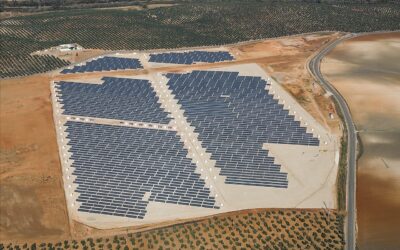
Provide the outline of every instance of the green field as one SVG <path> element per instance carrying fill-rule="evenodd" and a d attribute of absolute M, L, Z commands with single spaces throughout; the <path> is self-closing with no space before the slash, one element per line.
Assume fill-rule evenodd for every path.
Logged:
<path fill-rule="evenodd" d="M 283 36 L 309 32 L 327 31 L 364 32 L 383 30 L 400 30 L 400 5 L 392 4 L 343 4 L 289 3 L 271 3 L 249 2 L 241 3 L 233 2 L 213 3 L 186 4 L 170 7 L 139 11 L 135 10 L 130 11 L 117 9 L 102 10 L 98 9 L 76 10 L 42 13 L 34 15 L 16 17 L 2 20 L 0 27 L 1 41 L 0 60 L 1 66 L 0 77 L 12 77 L 42 72 L 60 67 L 69 64 L 54 57 L 48 57 L 45 63 L 43 58 L 36 56 L 29 56 L 32 52 L 65 43 L 77 43 L 86 48 L 95 48 L 111 50 L 137 50 L 161 48 L 174 48 L 191 46 L 218 45 L 248 40 Z"/>

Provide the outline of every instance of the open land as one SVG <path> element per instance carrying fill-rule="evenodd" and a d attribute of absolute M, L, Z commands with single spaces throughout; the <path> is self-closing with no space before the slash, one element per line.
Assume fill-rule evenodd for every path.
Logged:
<path fill-rule="evenodd" d="M 1 192 L 2 205 L 1 210 L 7 213 L 1 213 L 1 241 L 31 241 L 43 240 L 52 241 L 64 239 L 105 236 L 115 234 L 120 234 L 129 230 L 137 231 L 151 228 L 152 226 L 125 229 L 98 230 L 70 220 L 67 215 L 55 131 L 52 119 L 52 111 L 50 95 L 50 80 L 64 78 L 80 80 L 82 76 L 76 75 L 56 77 L 56 72 L 51 73 L 1 81 L 1 159 Z M 340 34 L 333 34 L 310 35 L 255 42 L 233 46 L 229 48 L 238 60 L 231 63 L 219 63 L 211 67 L 219 67 L 241 63 L 256 63 L 260 66 L 279 83 L 323 126 L 334 134 L 340 135 L 339 120 L 336 115 L 332 102 L 318 86 L 314 84 L 305 67 L 307 60 L 320 46 Z M 195 65 L 188 68 L 170 66 L 168 70 L 177 71 L 192 69 L 209 68 L 209 65 Z M 124 71 L 117 76 L 125 75 L 141 74 L 145 72 Z M 164 67 L 159 69 L 150 69 L 156 72 L 168 69 Z M 24 196 L 29 197 L 30 205 L 24 200 Z M 96 78 L 96 72 L 87 75 Z M 333 113 L 333 119 L 329 118 L 329 113 Z M 21 227 L 11 227 L 18 223 Z M 168 224 L 158 224 L 157 227 L 164 226 Z M 101 76 L 108 74 L 103 72 Z"/>
<path fill-rule="evenodd" d="M 322 72 L 347 100 L 361 140 L 361 156 L 358 161 L 357 178 L 357 209 L 358 231 L 358 244 L 361 249 L 398 249 L 400 243 L 398 226 L 400 222 L 400 157 L 399 153 L 400 141 L 400 83 L 400 32 L 361 36 L 347 41 L 337 47 L 327 56 L 322 65 Z"/>

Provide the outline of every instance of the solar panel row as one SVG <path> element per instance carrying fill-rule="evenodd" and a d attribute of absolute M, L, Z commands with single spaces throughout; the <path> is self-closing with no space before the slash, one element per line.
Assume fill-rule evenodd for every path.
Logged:
<path fill-rule="evenodd" d="M 230 61 L 235 59 L 229 52 L 221 51 L 216 52 L 200 51 L 191 51 L 189 52 L 172 52 L 168 53 L 150 54 L 149 62 L 165 63 L 178 64 L 192 64 L 198 62 L 203 62 L 212 63 L 224 61 Z"/>
<path fill-rule="evenodd" d="M 168 124 L 172 118 L 168 118 L 168 113 L 163 111 L 154 90 L 148 80 L 140 79 L 117 78 L 109 77 L 105 77 L 101 80 L 104 80 L 103 84 L 91 84 L 71 82 L 60 82 L 56 84 L 56 90 L 60 102 L 63 106 L 63 115 L 72 115 L 112 119 L 147 122 L 154 123 Z"/>
<path fill-rule="evenodd" d="M 300 126 L 300 122 L 294 120 L 294 117 L 265 90 L 266 83 L 261 77 L 239 76 L 237 72 L 205 71 L 195 71 L 185 74 L 167 74 L 169 87 L 184 109 L 184 113 L 191 125 L 196 128 L 194 132 L 199 133 L 199 139 L 216 162 L 216 166 L 221 168 L 221 175 L 227 176 L 226 184 L 238 184 L 286 188 L 288 184 L 286 173 L 280 172 L 280 166 L 274 163 L 274 159 L 268 156 L 268 151 L 261 148 L 264 143 L 274 143 L 308 145 L 315 146 L 319 145 L 319 140 L 306 132 L 306 128 Z"/>
<path fill-rule="evenodd" d="M 66 121 L 68 144 L 71 148 L 75 180 L 80 205 L 79 211 L 143 219 L 149 201 L 153 201 L 218 209 L 214 198 L 199 174 L 195 173 L 196 166 L 187 156 L 187 152 L 175 131 L 95 124 L 75 121 Z M 288 186 L 287 176 L 262 147 L 263 143 L 284 143 L 317 146 L 320 142 L 310 134 L 265 89 L 267 83 L 259 77 L 239 76 L 238 72 L 204 71 L 194 71 L 187 74 L 167 74 L 169 87 L 181 105 L 188 120 L 198 134 L 203 147 L 212 155 L 211 159 L 216 160 L 216 166 L 221 169 L 220 175 L 226 176 L 226 184 L 235 184 L 284 188 Z M 62 82 L 56 84 L 58 98 L 64 109 L 62 114 L 133 121 L 167 124 L 171 119 L 158 103 L 158 99 L 148 80 L 105 77 L 103 85 L 93 84 Z"/>
<path fill-rule="evenodd" d="M 138 59 L 134 58 L 129 58 L 109 57 L 105 57 L 96 59 L 86 63 L 85 65 L 79 66 L 75 66 L 71 69 L 65 69 L 61 71 L 61 75 L 62 74 L 83 73 L 84 72 L 107 71 L 123 69 L 138 69 L 143 67 Z"/>
<path fill-rule="evenodd" d="M 78 200 L 81 204 L 78 211 L 135 218 L 144 219 L 148 202 L 152 201 L 217 209 L 219 208 L 215 203 L 215 198 L 211 196 L 209 188 L 205 186 L 205 182 L 200 178 L 200 174 L 195 173 L 196 166 L 187 156 L 187 152 L 175 131 L 170 131 L 106 125 L 69 121 L 66 123 L 69 142 L 68 144 L 71 148 L 75 179 L 74 183 L 79 184 L 75 191 L 79 193 Z M 150 193 L 148 200 L 144 199 L 146 192 Z"/>

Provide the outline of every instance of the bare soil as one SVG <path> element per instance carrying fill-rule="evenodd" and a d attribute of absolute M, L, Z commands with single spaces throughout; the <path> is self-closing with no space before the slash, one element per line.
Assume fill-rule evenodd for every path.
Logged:
<path fill-rule="evenodd" d="M 78 79 L 109 75 L 128 75 L 145 73 L 147 71 L 126 71 L 120 72 L 63 75 L 45 74 L 9 80 L 2 80 L 0 86 L 1 100 L 0 135 L 1 157 L 0 182 L 1 192 L 0 241 L 25 241 L 54 240 L 102 236 L 119 234 L 129 229 L 107 230 L 97 230 L 75 222 L 70 222 L 67 216 L 59 162 L 55 132 L 52 119 L 52 109 L 50 99 L 50 81 L 57 79 Z M 332 121 L 328 117 L 328 112 L 334 113 L 332 100 L 324 96 L 324 92 L 313 82 L 306 69 L 305 64 L 307 60 L 320 46 L 339 34 L 324 35 L 320 36 L 315 35 L 304 37 L 295 37 L 269 40 L 230 47 L 233 53 L 237 52 L 238 61 L 205 65 L 196 65 L 185 67 L 181 66 L 158 69 L 151 69 L 151 71 L 178 71 L 202 68 L 202 69 L 249 62 L 256 62 L 262 67 L 289 91 L 311 115 L 324 126 L 335 132 L 339 132 L 339 121 L 336 116 Z M 137 230 L 149 229 L 152 227 L 131 228 Z M 15 228 L 11 225 L 20 225 Z"/>
<path fill-rule="evenodd" d="M 362 147 L 362 155 L 358 162 L 357 179 L 357 208 L 358 230 L 358 244 L 361 249 L 400 249 L 399 231 L 400 219 L 400 156 L 399 152 L 400 142 L 400 32 L 396 33 L 380 34 L 359 37 L 348 41 L 336 47 L 325 60 L 322 66 L 323 72 L 345 98 L 349 105 L 361 139 Z"/>
<path fill-rule="evenodd" d="M 64 197 L 64 193 L 61 183 L 61 173 L 52 118 L 52 109 L 50 100 L 49 79 L 46 75 L 3 81 L 0 85 L 0 105 L 1 110 L 0 117 L 0 210 L 0 241 L 8 239 L 25 239 L 29 238 L 42 239 L 50 239 L 70 236 Z"/>

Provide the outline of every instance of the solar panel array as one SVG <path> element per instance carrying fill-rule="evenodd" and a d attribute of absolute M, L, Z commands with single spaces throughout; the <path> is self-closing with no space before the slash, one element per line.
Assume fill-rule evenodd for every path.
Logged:
<path fill-rule="evenodd" d="M 319 140 L 311 134 L 306 132 L 306 128 L 300 126 L 300 122 L 296 121 L 266 89 L 266 81 L 259 77 L 239 76 L 237 72 L 205 71 L 195 71 L 185 74 L 167 74 L 169 87 L 184 109 L 184 113 L 191 125 L 195 127 L 195 132 L 199 134 L 199 139 L 208 152 L 212 154 L 211 159 L 216 160 L 216 166 L 221 168 L 220 175 L 226 176 L 226 184 L 236 184 L 286 188 L 288 184 L 287 174 L 280 171 L 280 165 L 274 163 L 274 158 L 268 156 L 268 151 L 261 148 L 264 143 L 271 143 L 294 144 L 315 146 L 319 145 Z"/>
<path fill-rule="evenodd" d="M 106 71 L 126 69 L 138 69 L 143 67 L 139 60 L 135 58 L 129 58 L 109 57 L 105 57 L 97 59 L 88 62 L 84 65 L 79 66 L 75 66 L 71 69 L 65 69 L 60 72 L 63 74 L 81 73 L 85 72 Z"/>
<path fill-rule="evenodd" d="M 152 129 L 117 126 L 68 121 L 66 124 L 69 142 L 71 149 L 74 170 L 73 174 L 77 177 L 73 182 L 79 185 L 76 190 L 79 194 L 77 201 L 81 202 L 78 211 L 143 219 L 146 213 L 146 208 L 149 201 L 193 206 L 216 209 L 220 208 L 215 205 L 215 198 L 211 196 L 209 188 L 205 187 L 205 182 L 195 170 L 196 166 L 187 156 L 187 152 L 175 131 L 168 131 Z M 145 197 L 146 192 L 150 192 L 147 200 Z"/>
<path fill-rule="evenodd" d="M 174 52 L 154 54 L 150 54 L 149 62 L 165 63 L 178 64 L 192 64 L 198 62 L 203 62 L 212 63 L 224 61 L 230 61 L 235 59 L 229 52 L 223 51 L 212 52 L 204 51 L 191 51 L 189 52 Z"/>
<path fill-rule="evenodd" d="M 195 172 L 196 168 L 176 131 L 129 127 L 80 122 L 70 120 L 65 123 L 74 176 L 76 180 L 79 206 L 78 211 L 143 219 L 147 213 L 146 209 L 150 201 L 218 209 L 215 199 L 199 174 Z M 167 73 L 168 85 L 184 112 L 185 117 L 198 135 L 199 140 L 221 170 L 219 175 L 226 176 L 225 183 L 229 184 L 284 188 L 288 187 L 287 173 L 282 172 L 280 164 L 274 164 L 274 158 L 268 156 L 268 151 L 262 148 L 264 143 L 274 143 L 319 146 L 319 140 L 309 133 L 266 89 L 267 82 L 260 77 L 240 76 L 238 72 L 206 71 L 193 71 L 187 74 Z M 158 98 L 149 81 L 145 79 L 138 79 L 103 77 L 103 84 L 94 84 L 70 82 L 60 82 L 55 85 L 58 102 L 62 104 L 63 114 L 90 117 L 168 124 L 172 119 L 169 113 L 162 109 Z"/>
<path fill-rule="evenodd" d="M 66 82 L 62 81 L 56 84 L 56 92 L 58 93 L 59 101 L 63 106 L 63 115 L 69 115 L 86 116 L 91 117 L 146 122 L 168 124 L 171 119 L 158 102 L 158 98 L 149 81 L 142 79 L 115 78 L 111 77 L 105 77 L 101 80 L 104 80 L 103 84 L 93 84 L 70 82 Z"/>

